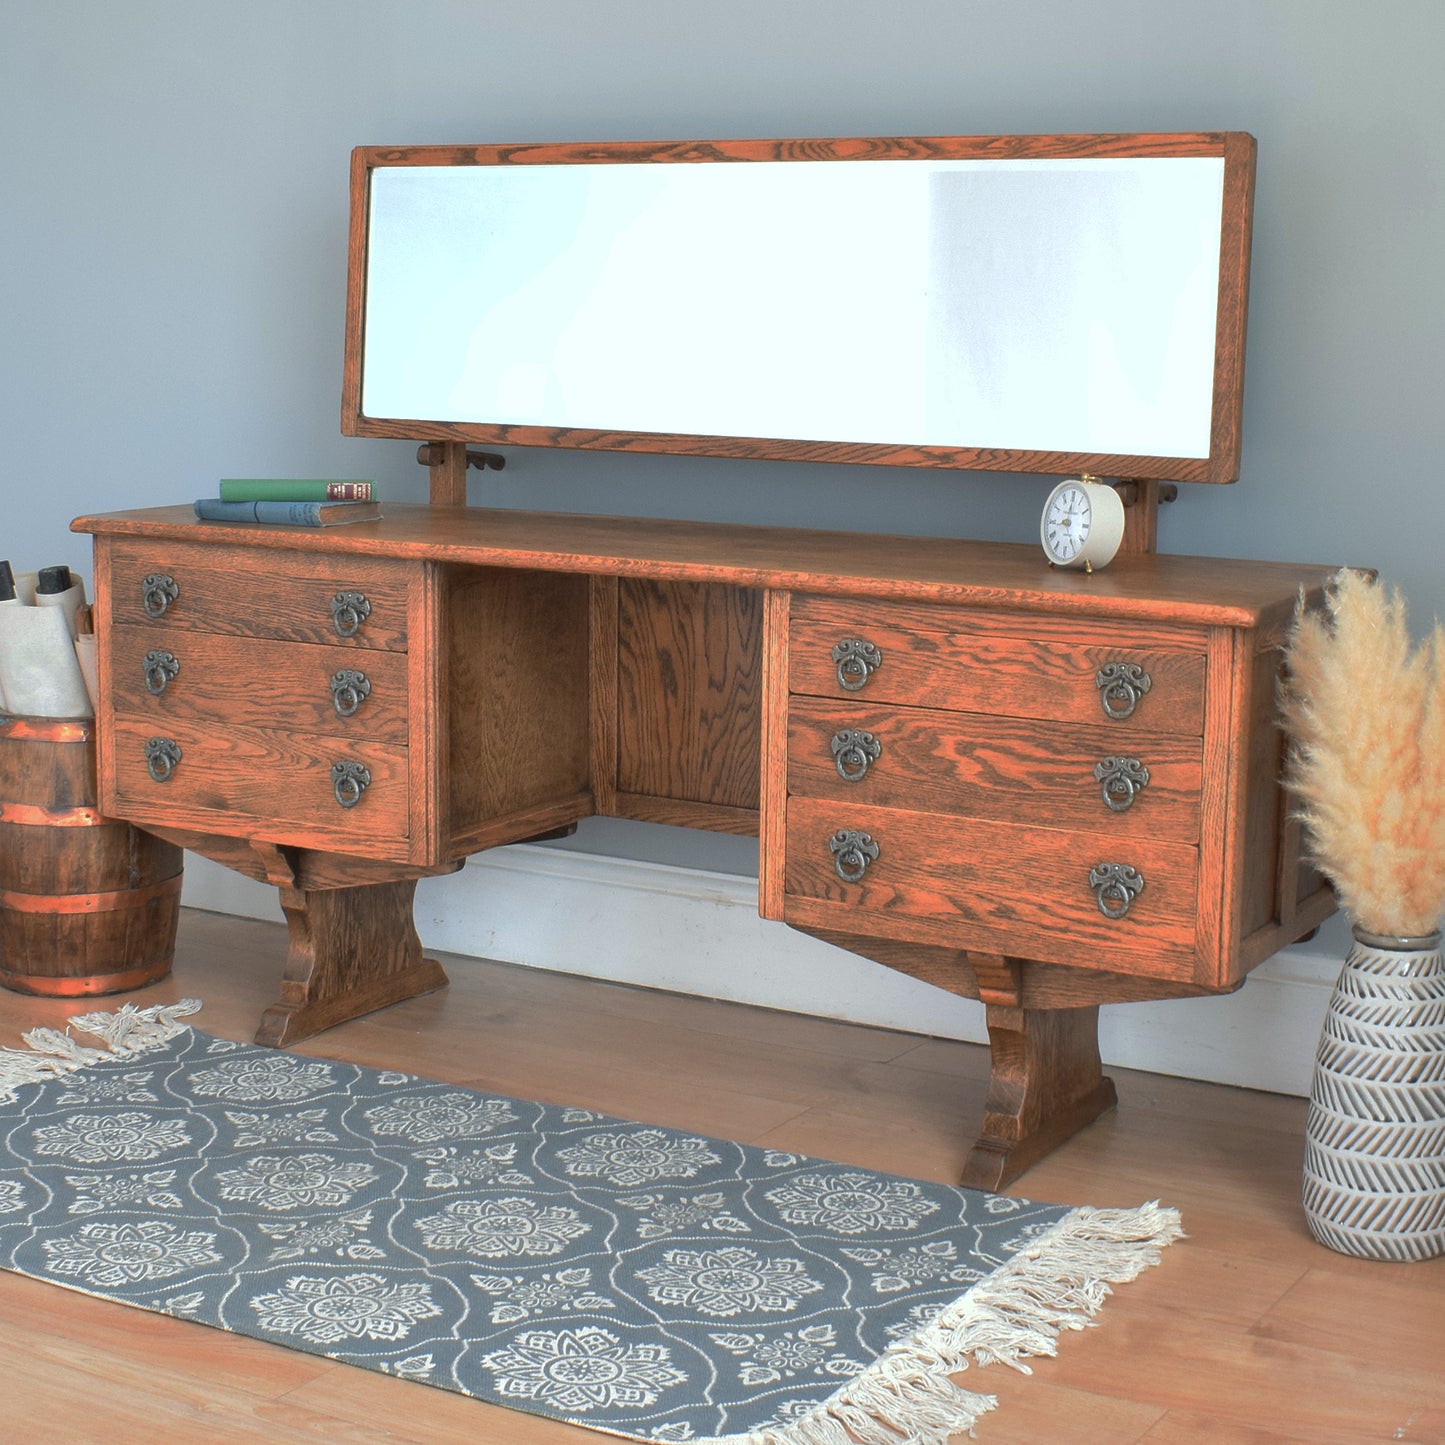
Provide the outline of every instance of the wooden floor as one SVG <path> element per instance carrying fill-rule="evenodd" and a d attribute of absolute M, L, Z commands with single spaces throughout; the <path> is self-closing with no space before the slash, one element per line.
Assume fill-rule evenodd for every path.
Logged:
<path fill-rule="evenodd" d="M 1120 1107 L 1027 1174 L 1011 1191 L 1045 1201 L 1131 1206 L 1155 1198 L 1180 1208 L 1189 1237 L 1107 1303 L 1096 1328 L 1071 1335 L 1027 1377 L 997 1365 L 968 1372 L 968 1385 L 1000 1397 L 976 1430 L 979 1442 L 1121 1445 L 1445 1442 L 1445 1259 L 1408 1267 L 1347 1260 L 1311 1242 L 1298 1206 L 1305 1104 L 1298 1100 L 1117 1070 Z M 328 1032 L 296 1051 L 386 1067 L 921 1177 L 956 1179 L 981 1110 L 987 1057 L 981 1048 L 462 959 L 447 959 L 451 988 Z M 114 1305 L 0 1273 L 0 1441 L 7 1445 L 154 1445 L 244 1442 L 375 1445 L 588 1445 L 608 1438 L 243 1338 Z M 206 1003 L 196 1025 L 219 1036 L 248 1039 L 275 992 L 286 941 L 281 926 L 185 913 L 173 978 L 113 1002 L 148 1003 L 194 995 Z M 76 1007 L 0 992 L 0 1044 L 17 1043 L 20 1029 L 61 1022 Z"/>

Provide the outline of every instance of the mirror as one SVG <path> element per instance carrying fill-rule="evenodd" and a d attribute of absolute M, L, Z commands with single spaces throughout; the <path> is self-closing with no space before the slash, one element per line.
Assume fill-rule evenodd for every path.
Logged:
<path fill-rule="evenodd" d="M 807 142 L 683 148 L 633 146 L 357 152 L 345 430 L 360 434 L 673 451 L 1213 480 L 1235 479 L 1252 143 L 1245 137 L 1072 138 L 1055 141 Z"/>

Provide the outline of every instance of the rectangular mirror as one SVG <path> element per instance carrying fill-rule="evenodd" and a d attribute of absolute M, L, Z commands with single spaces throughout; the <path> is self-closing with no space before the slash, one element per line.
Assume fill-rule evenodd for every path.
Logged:
<path fill-rule="evenodd" d="M 1065 473 L 1218 481 L 1236 479 L 1254 148 L 1248 135 L 1023 137 L 357 150 L 354 158 L 344 431 L 361 435 Z"/>

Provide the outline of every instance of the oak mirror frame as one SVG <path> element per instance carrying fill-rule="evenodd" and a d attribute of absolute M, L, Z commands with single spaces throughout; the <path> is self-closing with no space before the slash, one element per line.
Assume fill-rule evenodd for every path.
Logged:
<path fill-rule="evenodd" d="M 1237 480 L 1255 152 L 1245 133 L 1195 133 L 360 148 L 353 152 L 342 432 L 405 439 L 1215 482 Z"/>

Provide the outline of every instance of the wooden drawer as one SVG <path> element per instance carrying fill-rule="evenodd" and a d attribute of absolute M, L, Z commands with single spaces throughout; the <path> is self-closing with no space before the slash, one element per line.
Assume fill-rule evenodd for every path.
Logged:
<path fill-rule="evenodd" d="M 357 648 L 405 651 L 407 647 L 409 582 L 418 569 L 411 563 L 386 559 L 316 556 L 290 551 L 263 554 L 249 548 L 121 540 L 111 543 L 110 611 L 112 624 L 135 624 L 159 633 L 183 629 Z M 351 621 L 343 611 L 339 627 L 331 605 L 340 593 L 364 597 L 366 616 L 358 619 L 354 633 L 341 632 Z M 168 589 L 148 582 L 151 577 L 168 578 L 175 591 L 161 610 L 161 598 Z"/>
<path fill-rule="evenodd" d="M 1117 724 L 1084 725 L 796 697 L 790 699 L 788 731 L 788 792 L 860 805 L 1014 822 L 1022 820 L 1052 828 L 1095 829 L 1113 839 L 1153 839 L 1196 844 L 1199 834 L 1202 747 L 1199 738 L 1130 729 L 1124 754 Z M 1095 768 L 1112 760 L 1111 808 Z M 842 729 L 869 735 L 835 751 L 832 743 Z M 1126 771 L 1137 780 L 1132 788 L 1125 781 Z M 1144 775 L 1127 766 L 1142 763 Z"/>
<path fill-rule="evenodd" d="M 1097 723 L 1198 736 L 1204 731 L 1205 643 L 1183 634 L 1166 642 L 1131 628 L 1057 618 L 1003 617 L 961 610 L 800 596 L 792 601 L 789 652 L 789 689 L 794 693 L 943 708 L 1001 716 Z M 1141 669 L 1149 684 L 1132 705 L 1125 699 L 1113 705 L 1118 718 L 1105 711 L 1099 677 L 1111 665 Z M 853 670 L 848 688 L 840 680 L 835 647 L 866 643 L 880 660 L 872 671 Z"/>
<path fill-rule="evenodd" d="M 147 726 L 162 732 L 175 721 L 208 722 L 224 730 L 233 727 L 277 728 L 402 745 L 407 744 L 407 657 L 401 653 L 374 651 L 359 657 L 355 648 L 286 642 L 178 629 L 161 638 L 153 624 L 114 625 L 110 632 L 112 698 L 116 712 L 148 719 Z M 346 716 L 338 711 L 338 694 L 342 707 L 356 706 Z M 346 674 L 335 693 L 331 683 L 340 674 Z"/>
<path fill-rule="evenodd" d="M 794 797 L 787 803 L 784 919 L 841 932 L 1030 957 L 1050 962 L 1185 979 L 1194 971 L 1198 851 L 1172 842 L 1121 842 L 1107 830 L 1067 831 Z M 1122 918 L 1105 917 L 1090 881 L 1091 868 L 1108 862 L 1133 866 L 1143 875 L 1144 885 Z M 844 881 L 837 872 L 830 839 L 842 829 L 868 834 L 879 850 L 858 881 Z"/>
<path fill-rule="evenodd" d="M 338 847 L 367 856 L 404 857 L 408 831 L 408 749 L 386 744 L 177 720 L 160 735 L 154 720 L 122 715 L 114 720 L 111 742 L 116 810 L 131 820 L 309 846 Z M 353 808 L 338 805 L 331 770 L 337 762 L 361 763 L 370 772 L 370 782 Z M 157 781 L 148 770 L 147 744 L 159 735 L 175 743 L 181 752 L 166 781 Z"/>

